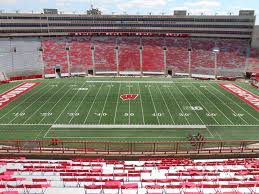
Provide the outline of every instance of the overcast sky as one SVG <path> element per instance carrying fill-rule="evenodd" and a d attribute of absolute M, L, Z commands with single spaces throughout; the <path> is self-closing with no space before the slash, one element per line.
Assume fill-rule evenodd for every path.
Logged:
<path fill-rule="evenodd" d="M 231 13 L 234 14 L 238 14 L 238 9 L 251 9 L 255 10 L 257 15 L 259 14 L 259 0 L 193 0 L 0 0 L 0 10 L 4 10 L 9 12 L 13 12 L 17 10 L 24 12 L 28 12 L 32 10 L 39 12 L 44 8 L 56 8 L 61 11 L 68 12 L 74 12 L 81 13 L 90 8 L 91 4 L 98 8 L 105 14 L 122 14 L 126 12 L 129 14 L 147 14 L 151 12 L 153 14 L 172 14 L 174 9 L 183 9 L 187 10 L 191 14 L 202 14 L 200 13 L 209 14 L 227 14 Z M 257 24 L 259 24 L 259 20 L 257 20 Z"/>

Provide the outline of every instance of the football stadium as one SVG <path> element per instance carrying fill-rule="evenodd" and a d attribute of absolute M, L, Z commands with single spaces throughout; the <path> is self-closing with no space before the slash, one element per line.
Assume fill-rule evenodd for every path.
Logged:
<path fill-rule="evenodd" d="M 259 31 L 254 10 L 240 10 L 238 14 L 193 15 L 184 10 L 176 10 L 170 15 L 138 15 L 118 14 L 104 15 L 99 9 L 91 7 L 85 14 L 67 14 L 55 9 L 45 9 L 40 13 L 0 12 L 0 194 L 40 193 L 53 194 L 58 192 L 64 194 L 74 193 L 83 194 L 101 193 L 180 194 L 255 194 L 259 192 Z"/>

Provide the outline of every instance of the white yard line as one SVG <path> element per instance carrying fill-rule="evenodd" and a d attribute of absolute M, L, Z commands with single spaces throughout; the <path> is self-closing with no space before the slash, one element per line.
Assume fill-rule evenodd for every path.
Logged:
<path fill-rule="evenodd" d="M 130 105 L 130 100 L 128 100 L 129 104 L 128 115 L 128 123 L 130 126 L 130 112 L 131 114 Z M 129 95 L 130 93 L 130 89 L 131 85 L 128 85 L 129 87 L 128 86 L 129 90 Z M 130 84 L 130 83 L 129 82 L 129 84 Z"/>
<path fill-rule="evenodd" d="M 87 92 L 84 96 L 77 108 L 76 107 L 75 113 L 77 113 L 77 112 L 80 108 L 83 102 L 88 95 L 91 87 L 89 87 Z M 73 117 L 72 116 L 70 120 L 69 121 L 69 125 L 73 119 Z"/>
<path fill-rule="evenodd" d="M 0 117 L 0 120 L 12 111 L 17 108 L 24 103 L 26 102 L 24 101 L 26 101 L 32 97 L 33 95 L 37 93 L 36 91 L 34 92 L 26 98 L 20 103 L 16 106 L 11 109 L 6 113 Z M 42 88 L 41 89 L 41 90 L 47 87 L 49 84 L 47 84 Z"/>
<path fill-rule="evenodd" d="M 211 102 L 212 105 L 213 103 L 214 107 L 216 107 L 217 110 L 221 112 L 224 117 L 233 125 L 235 124 L 226 116 L 224 112 L 223 112 L 216 106 L 215 102 L 211 101 L 207 96 L 197 88 L 195 87 L 198 91 L 200 91 L 200 93 L 202 93 L 205 97 L 207 99 Z M 206 88 L 204 89 L 208 91 L 208 89 Z"/>
<path fill-rule="evenodd" d="M 120 82 L 118 93 L 116 105 L 114 117 L 114 122 L 113 122 L 115 125 L 116 121 L 117 113 L 118 103 L 120 98 L 120 94 L 121 84 Z"/>
<path fill-rule="evenodd" d="M 98 122 L 100 125 L 102 117 L 106 106 L 108 97 L 111 89 L 112 88 L 111 84 L 108 91 L 105 101 L 105 102 L 103 106 L 102 113 L 99 119 L 99 122 Z"/>
<path fill-rule="evenodd" d="M 103 83 L 102 83 L 98 90 L 98 92 L 97 92 L 93 101 L 90 108 L 84 121 L 84 125 L 85 124 L 87 120 L 92 108 L 99 93 L 100 92 L 103 85 Z"/>
<path fill-rule="evenodd" d="M 53 123 L 56 123 L 61 116 L 65 111 L 70 104 L 79 92 L 81 90 L 77 90 L 77 92 L 75 92 L 70 100 L 66 105 L 58 116 Z M 83 83 L 80 87 L 80 88 L 84 87 L 85 84 L 87 84 L 87 81 L 83 82 Z"/>
<path fill-rule="evenodd" d="M 178 86 L 175 85 L 178 90 L 184 98 L 189 105 L 192 106 L 191 104 L 182 92 L 178 87 Z M 205 125 L 204 121 L 203 121 L 196 111 L 194 111 L 195 113 L 202 123 L 203 124 Z"/>
<path fill-rule="evenodd" d="M 140 84 L 138 82 L 138 86 L 140 98 L 141 106 L 142 114 L 143 124 L 145 124 L 144 114 L 143 107 L 142 97 L 140 88 Z"/>
<path fill-rule="evenodd" d="M 166 101 L 165 100 L 165 99 L 162 92 L 161 91 L 159 87 L 158 88 L 156 83 L 156 87 L 157 87 L 159 92 L 162 97 L 164 103 L 170 116 L 173 123 L 175 126 L 175 122 L 172 116 L 169 108 Z"/>
<path fill-rule="evenodd" d="M 104 81 L 98 80 L 100 81 L 96 80 L 97 81 L 91 80 L 93 81 L 88 81 L 88 83 L 156 83 L 160 84 L 175 83 L 187 83 L 185 84 L 192 83 L 204 83 L 204 81 L 194 81 L 196 82 L 192 81 L 186 82 L 185 81 L 181 82 L 177 81 L 179 82 L 171 81 L 114 81 L 110 80 L 112 81 L 108 81 L 102 80 Z M 211 82 L 214 82 L 212 79 Z"/>
<path fill-rule="evenodd" d="M 68 92 L 72 90 L 72 86 L 70 90 L 69 88 L 64 94 L 54 105 L 55 106 L 51 106 L 53 107 L 47 112 L 51 112 L 62 99 L 63 101 L 63 99 L 66 95 Z M 44 120 L 46 116 L 42 116 L 44 117 L 40 120 L 39 124 Z"/>
<path fill-rule="evenodd" d="M 229 99 L 235 104 L 238 106 L 252 117 L 256 120 L 259 121 L 259 118 L 257 118 L 251 114 L 241 106 L 238 104 L 234 102 L 236 101 L 232 100 L 229 96 L 227 96 L 222 92 L 215 87 L 214 86 L 212 87 L 216 89 L 214 90 L 216 90 L 223 95 Z"/>
<path fill-rule="evenodd" d="M 159 120 L 156 108 L 154 102 L 150 89 L 150 87 L 148 87 L 149 93 L 150 94 L 152 103 L 155 111 L 157 120 L 159 125 L 160 125 L 160 120 Z"/>
<path fill-rule="evenodd" d="M 212 92 L 208 90 L 208 91 L 216 97 L 224 104 L 226 105 L 224 106 L 227 106 L 232 112 L 233 113 L 237 114 L 237 112 L 232 109 L 227 103 L 221 100 L 222 99 L 217 96 L 217 95 Z M 249 123 L 241 117 L 238 118 L 242 119 L 247 125 Z M 212 87 L 210 88 L 214 88 L 213 84 L 212 86 L 211 84 Z M 228 96 L 226 96 L 223 94 L 226 98 Z M 217 91 L 219 92 L 218 89 Z M 234 100 L 233 102 L 235 103 Z"/>
<path fill-rule="evenodd" d="M 28 109 L 34 104 L 41 98 L 49 92 L 52 88 L 49 88 L 48 90 L 43 93 L 35 100 L 29 105 L 24 109 L 21 111 L 24 112 Z M 11 123 L 14 121 L 16 121 L 14 120 L 18 118 L 19 117 L 15 117 L 10 121 L 8 122 Z"/>
<path fill-rule="evenodd" d="M 75 128 L 78 129 L 91 128 L 89 129 L 97 128 L 101 128 L 114 129 L 119 128 L 117 129 L 122 129 L 142 128 L 159 129 L 160 129 L 167 128 L 165 129 L 171 128 L 188 129 L 194 129 L 192 128 L 201 129 L 205 129 L 208 127 L 205 125 L 136 125 L 116 125 L 110 124 L 106 125 L 92 124 L 91 125 L 85 124 L 74 124 L 70 125 L 62 124 L 56 124 L 52 125 L 52 128 L 67 128 L 71 129 Z"/>
<path fill-rule="evenodd" d="M 45 106 L 46 103 L 58 92 L 62 89 L 65 85 L 61 87 L 60 88 L 60 89 L 55 92 L 55 93 L 51 95 L 51 97 L 42 104 L 33 114 L 32 113 L 30 117 L 29 117 L 23 122 L 24 124 L 38 112 L 39 112 L 42 107 Z"/>
<path fill-rule="evenodd" d="M 206 107 L 207 106 L 202 105 L 204 104 L 199 100 L 200 99 L 196 97 L 198 96 L 194 95 L 193 91 L 192 93 L 191 91 L 188 87 L 186 88 L 192 95 L 199 103 L 206 111 L 208 113 L 210 113 Z M 212 117 L 214 121 L 218 124 L 220 123 L 213 117 Z M 196 87 L 194 86 L 193 86 L 194 88 Z"/>
<path fill-rule="evenodd" d="M 173 98 L 180 110 L 183 115 L 184 115 L 184 113 L 181 107 L 177 101 L 169 88 L 166 89 L 168 90 L 170 94 Z M 190 126 L 190 123 L 186 116 L 184 116 L 185 119 Z M 177 87 L 176 85 L 175 87 Z"/>

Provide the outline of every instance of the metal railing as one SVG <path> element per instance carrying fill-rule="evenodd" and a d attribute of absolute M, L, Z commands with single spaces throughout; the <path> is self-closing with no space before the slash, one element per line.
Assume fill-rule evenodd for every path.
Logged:
<path fill-rule="evenodd" d="M 200 154 L 222 154 L 239 153 L 248 154 L 259 153 L 259 140 L 239 140 L 217 141 L 190 141 L 168 142 L 100 142 L 78 141 L 66 141 L 55 139 L 50 140 L 0 140 L 0 153 L 4 154 L 7 153 L 15 153 L 26 154 L 31 153 L 58 154 L 81 155 L 79 154 L 88 155 L 125 155 L 123 156 L 132 155 L 167 155 Z"/>

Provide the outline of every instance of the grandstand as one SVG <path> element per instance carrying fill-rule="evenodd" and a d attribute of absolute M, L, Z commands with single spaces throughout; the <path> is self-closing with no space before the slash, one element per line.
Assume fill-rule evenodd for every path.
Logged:
<path fill-rule="evenodd" d="M 259 141 L 257 136 L 259 125 L 259 27 L 255 25 L 255 13 L 251 10 L 240 10 L 239 15 L 192 15 L 182 10 L 176 10 L 173 15 L 102 15 L 100 11 L 92 8 L 85 14 L 63 14 L 54 9 L 44 9 L 43 13 L 0 13 L 0 184 L 0 194 L 41 193 L 92 193 L 187 194 L 218 193 L 222 194 L 257 193 L 259 188 L 258 165 Z"/>

